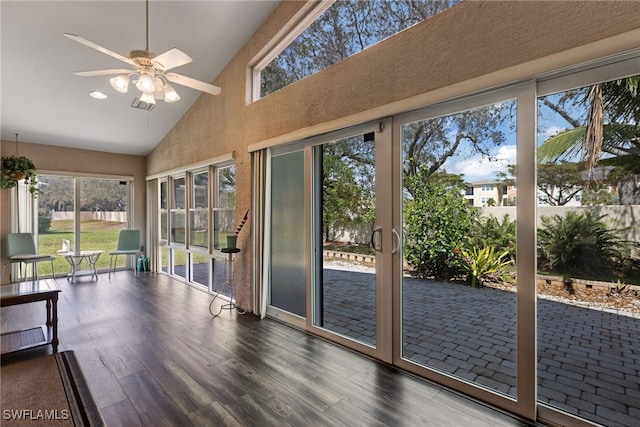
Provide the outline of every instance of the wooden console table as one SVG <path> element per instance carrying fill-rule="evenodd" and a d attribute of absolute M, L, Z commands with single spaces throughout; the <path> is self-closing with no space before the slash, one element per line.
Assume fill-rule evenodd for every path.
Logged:
<path fill-rule="evenodd" d="M 0 286 L 0 307 L 16 305 L 40 301 L 46 301 L 46 321 L 45 325 L 18 331 L 6 332 L 1 334 L 1 355 L 21 350 L 51 344 L 54 353 L 58 351 L 57 307 L 58 295 L 60 291 L 54 279 L 45 279 L 14 283 Z"/>

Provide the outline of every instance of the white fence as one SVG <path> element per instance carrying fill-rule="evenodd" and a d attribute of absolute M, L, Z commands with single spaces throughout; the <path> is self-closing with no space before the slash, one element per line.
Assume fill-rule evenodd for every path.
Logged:
<path fill-rule="evenodd" d="M 127 212 L 121 212 L 85 211 L 81 211 L 80 214 L 80 220 L 95 220 L 100 221 L 119 222 L 123 222 L 123 223 L 127 221 Z M 61 220 L 74 220 L 74 212 L 65 212 L 51 211 L 51 217 L 52 221 Z"/>

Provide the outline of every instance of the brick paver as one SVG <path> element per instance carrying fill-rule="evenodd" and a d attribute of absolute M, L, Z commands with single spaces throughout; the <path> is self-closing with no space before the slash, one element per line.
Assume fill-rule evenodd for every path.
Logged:
<path fill-rule="evenodd" d="M 637 426 L 640 403 L 640 319 L 606 311 L 580 307 L 564 303 L 538 299 L 538 400 L 603 425 Z M 516 315 L 515 294 L 490 288 L 476 289 L 458 285 L 405 277 L 403 288 L 403 357 L 449 374 L 472 381 L 499 392 L 516 397 Z M 375 299 L 373 274 L 324 269 L 324 328 L 375 345 Z"/>

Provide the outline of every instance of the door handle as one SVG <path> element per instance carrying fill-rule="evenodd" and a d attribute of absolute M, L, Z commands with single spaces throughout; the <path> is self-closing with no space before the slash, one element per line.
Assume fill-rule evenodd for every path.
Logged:
<path fill-rule="evenodd" d="M 371 245 L 373 249 L 377 252 L 381 252 L 381 248 L 375 244 L 375 235 L 382 232 L 382 228 L 378 227 L 373 230 L 371 234 Z"/>
<path fill-rule="evenodd" d="M 394 254 L 398 253 L 400 249 L 402 241 L 401 242 L 401 238 L 399 234 L 395 228 L 392 228 L 392 232 L 395 237 L 395 244 L 393 249 L 392 252 Z"/>

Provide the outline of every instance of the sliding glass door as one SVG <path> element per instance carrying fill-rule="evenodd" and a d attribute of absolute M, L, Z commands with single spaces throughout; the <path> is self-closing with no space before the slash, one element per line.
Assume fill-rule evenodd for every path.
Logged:
<path fill-rule="evenodd" d="M 391 121 L 381 121 L 363 125 L 309 140 L 294 147 L 272 150 L 269 162 L 271 182 L 268 237 L 269 259 L 269 314 L 282 318 L 364 352 L 391 361 L 391 332 L 389 320 L 391 315 L 391 253 L 393 246 L 399 244 L 399 237 L 392 233 L 389 205 L 391 185 Z"/>
<path fill-rule="evenodd" d="M 532 324 L 531 312 L 518 313 L 518 300 L 527 297 L 519 294 L 527 281 L 516 281 L 521 247 L 533 244 L 529 238 L 520 242 L 515 222 L 522 204 L 515 194 L 515 188 L 523 194 L 517 173 L 527 171 L 519 165 L 517 152 L 534 149 L 532 139 L 523 134 L 519 126 L 533 116 L 533 110 L 521 101 L 527 96 L 522 87 L 436 106 L 397 117 L 396 127 L 399 159 L 396 181 L 397 210 L 403 232 L 402 255 L 398 260 L 398 295 L 398 365 L 515 410 L 518 397 L 532 393 L 532 388 L 520 390 L 519 376 L 532 369 L 533 357 L 523 369 L 519 368 L 521 349 L 517 340 L 519 323 Z M 531 414 L 531 406 L 519 412 Z"/>
<path fill-rule="evenodd" d="M 281 302 L 295 297 L 299 327 L 523 417 L 563 425 L 635 425 L 638 414 L 632 398 L 640 385 L 639 260 L 640 174 L 638 156 L 637 55 L 611 64 L 538 81 L 531 81 L 401 114 L 377 123 L 358 126 L 299 142 L 294 149 L 271 149 L 271 235 L 267 234 L 271 259 L 271 302 L 282 312 L 295 312 Z"/>

